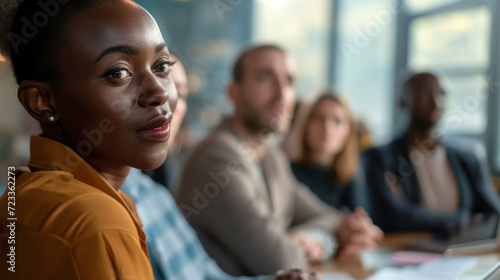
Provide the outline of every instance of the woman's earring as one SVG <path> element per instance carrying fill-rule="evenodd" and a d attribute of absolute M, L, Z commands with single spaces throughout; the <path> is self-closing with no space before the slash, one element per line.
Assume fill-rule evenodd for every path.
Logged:
<path fill-rule="evenodd" d="M 48 117 L 49 122 L 54 122 L 55 118 L 52 114 L 51 116 Z"/>

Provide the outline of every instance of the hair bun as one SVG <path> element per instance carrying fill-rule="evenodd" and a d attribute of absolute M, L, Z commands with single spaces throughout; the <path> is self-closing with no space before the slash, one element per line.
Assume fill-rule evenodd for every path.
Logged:
<path fill-rule="evenodd" d="M 0 4 L 0 51 L 5 57 L 9 57 L 11 49 L 9 40 L 8 35 L 11 31 L 14 17 L 18 7 L 23 0 L 9 0 L 7 1 L 1 1 Z"/>

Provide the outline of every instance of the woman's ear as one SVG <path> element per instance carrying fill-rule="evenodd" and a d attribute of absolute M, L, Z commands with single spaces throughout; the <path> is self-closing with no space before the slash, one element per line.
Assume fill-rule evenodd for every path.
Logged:
<path fill-rule="evenodd" d="M 56 111 L 53 95 L 54 93 L 52 88 L 48 83 L 28 80 L 22 82 L 18 90 L 18 99 L 29 114 L 41 123 L 50 126 L 57 124 L 58 118 Z"/>

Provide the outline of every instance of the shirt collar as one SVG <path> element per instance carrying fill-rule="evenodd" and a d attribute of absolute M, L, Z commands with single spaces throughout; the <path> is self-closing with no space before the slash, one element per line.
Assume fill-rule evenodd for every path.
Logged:
<path fill-rule="evenodd" d="M 122 198 L 120 190 L 116 191 L 96 170 L 75 152 L 70 148 L 54 140 L 40 136 L 32 136 L 30 142 L 30 159 L 28 166 L 31 172 L 40 171 L 51 171 L 60 170 L 68 172 L 76 179 L 101 191 L 112 197 L 125 207 L 133 219 L 135 224 L 140 229 L 140 222 L 136 219 L 131 210 Z M 143 231 L 139 230 L 139 235 Z"/>

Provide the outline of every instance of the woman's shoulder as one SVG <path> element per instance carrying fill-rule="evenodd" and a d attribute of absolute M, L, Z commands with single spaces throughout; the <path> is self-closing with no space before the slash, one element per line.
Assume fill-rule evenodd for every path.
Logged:
<path fill-rule="evenodd" d="M 68 241 L 75 241 L 80 238 L 107 230 L 120 230 L 136 232 L 135 226 L 126 208 L 116 199 L 94 187 L 75 179 L 70 173 L 62 171 L 42 171 L 23 174 L 17 178 L 19 183 L 16 193 L 16 216 L 24 228 L 42 233 L 56 235 Z"/>
<path fill-rule="evenodd" d="M 38 202 L 35 204 L 64 204 L 73 199 L 82 198 L 89 195 L 101 196 L 112 201 L 117 201 L 102 191 L 92 186 L 77 179 L 69 172 L 56 170 L 58 171 L 45 171 L 27 172 L 16 177 L 16 193 L 17 199 L 29 200 L 34 199 Z"/>

